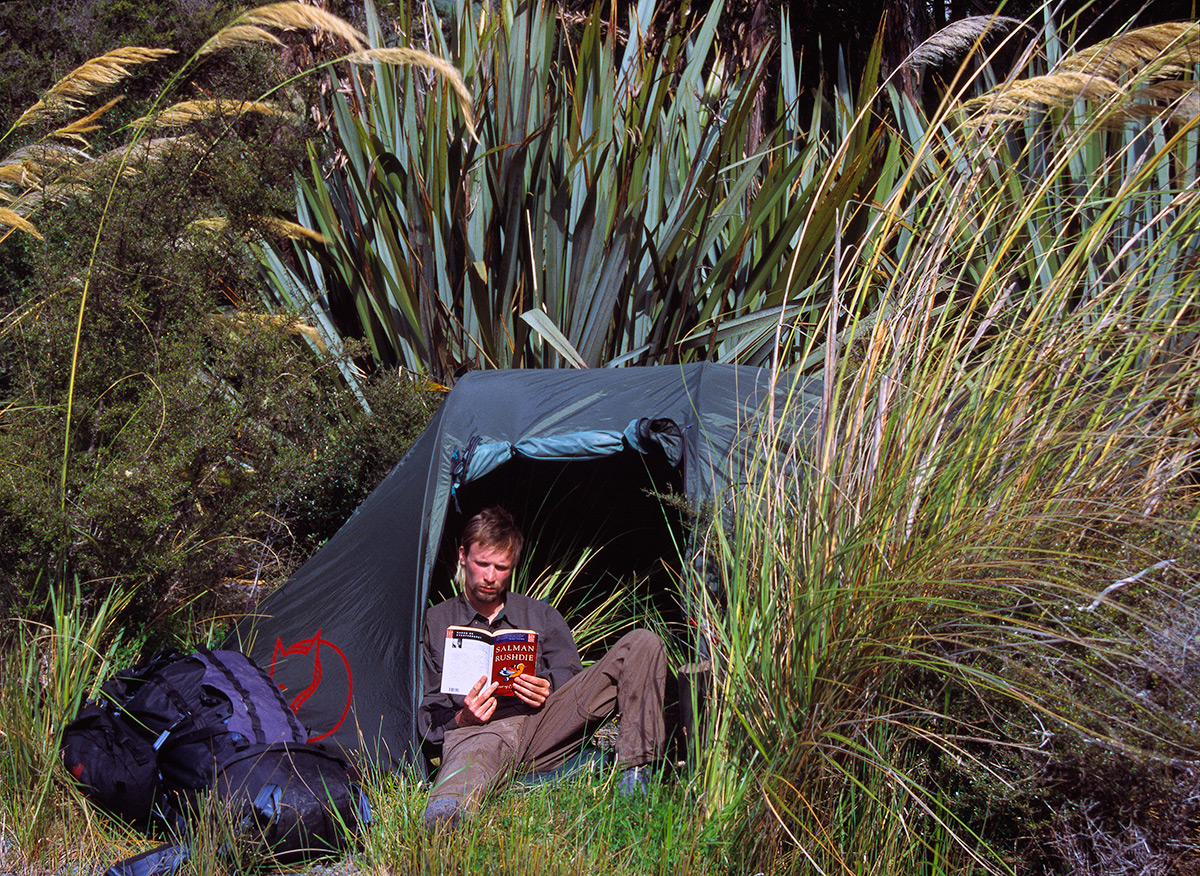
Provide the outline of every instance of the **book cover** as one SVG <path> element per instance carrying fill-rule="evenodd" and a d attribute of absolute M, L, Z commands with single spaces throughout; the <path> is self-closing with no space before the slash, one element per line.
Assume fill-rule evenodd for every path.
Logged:
<path fill-rule="evenodd" d="M 499 682 L 495 696 L 513 696 L 513 680 L 526 672 L 533 674 L 536 668 L 537 652 L 537 633 L 529 630 L 500 630 L 493 634 L 473 627 L 452 626 L 447 628 L 443 657 L 441 692 L 465 696 L 482 676 L 487 676 L 489 680 Z"/>

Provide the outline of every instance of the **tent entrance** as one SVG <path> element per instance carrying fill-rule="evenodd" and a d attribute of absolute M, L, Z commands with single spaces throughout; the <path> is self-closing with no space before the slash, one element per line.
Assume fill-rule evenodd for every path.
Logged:
<path fill-rule="evenodd" d="M 456 506 L 449 509 L 429 594 L 433 604 L 453 593 L 452 577 L 456 566 L 458 538 L 466 522 L 477 510 L 498 503 L 512 513 L 526 534 L 526 551 L 513 589 L 531 593 L 534 583 L 558 573 L 559 596 L 552 599 L 573 629 L 591 610 L 617 591 L 624 593 L 614 615 L 627 621 L 647 611 L 655 612 L 673 627 L 682 619 L 679 597 L 680 553 L 687 541 L 681 472 L 662 455 L 627 450 L 597 459 L 553 461 L 516 457 L 458 488 Z M 579 637 L 584 660 L 597 656 L 628 629 L 628 625 L 614 631 Z M 586 557 L 586 561 L 573 576 L 569 574 Z"/>

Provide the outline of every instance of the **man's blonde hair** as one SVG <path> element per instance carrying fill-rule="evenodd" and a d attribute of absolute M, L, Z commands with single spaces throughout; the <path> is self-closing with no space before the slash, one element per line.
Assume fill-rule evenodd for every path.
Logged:
<path fill-rule="evenodd" d="M 462 531 L 459 544 L 465 553 L 469 553 L 471 546 L 475 544 L 491 548 L 503 549 L 510 552 L 514 567 L 518 563 L 523 547 L 524 539 L 523 534 L 512 515 L 501 506 L 492 506 L 482 510 L 470 519 Z"/>

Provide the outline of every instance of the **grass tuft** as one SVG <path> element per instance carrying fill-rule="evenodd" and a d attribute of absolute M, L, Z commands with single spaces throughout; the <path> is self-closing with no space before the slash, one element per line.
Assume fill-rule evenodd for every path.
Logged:
<path fill-rule="evenodd" d="M 208 99 L 204 100 L 189 100 L 174 104 L 150 116 L 144 116 L 134 121 L 132 125 L 147 125 L 160 128 L 171 127 L 183 127 L 197 123 L 215 119 L 248 115 L 276 116 L 287 115 L 274 103 L 263 101 L 245 101 L 225 99 Z"/>
<path fill-rule="evenodd" d="M 55 83 L 37 102 L 23 113 L 13 125 L 13 129 L 44 119 L 80 109 L 80 100 L 96 95 L 118 84 L 129 76 L 132 68 L 157 61 L 176 53 L 173 49 L 158 49 L 133 46 L 116 49 L 86 62 Z"/>
<path fill-rule="evenodd" d="M 343 20 L 319 8 L 298 2 L 280 2 L 265 5 L 246 11 L 207 41 L 197 53 L 202 56 L 223 48 L 255 42 L 272 42 L 274 38 L 266 38 L 265 28 L 287 31 L 316 31 L 341 39 L 354 51 L 363 50 L 366 44 L 366 37 Z"/>

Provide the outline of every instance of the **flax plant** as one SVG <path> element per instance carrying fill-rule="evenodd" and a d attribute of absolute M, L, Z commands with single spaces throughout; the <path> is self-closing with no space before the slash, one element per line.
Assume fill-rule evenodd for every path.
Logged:
<path fill-rule="evenodd" d="M 753 110 L 767 59 L 732 77 L 712 65 L 714 37 L 723 13 L 719 2 L 700 14 L 685 3 L 666 17 L 651 0 L 629 9 L 628 37 L 622 45 L 598 13 L 573 34 L 561 28 L 550 6 L 505 1 L 494 15 L 450 21 L 477 122 L 468 127 L 456 96 L 414 71 L 383 67 L 332 96 L 329 141 L 312 155 L 311 174 L 298 182 L 298 219 L 330 241 L 323 246 L 297 241 L 291 254 L 277 243 L 263 246 L 262 258 L 278 301 L 332 332 L 366 339 L 377 364 L 410 368 L 449 384 L 464 367 L 586 367 L 713 358 L 759 364 L 769 360 L 779 317 L 816 319 L 825 301 L 814 291 L 827 274 L 835 216 L 855 217 L 873 189 L 880 129 L 852 120 L 868 111 L 843 76 L 836 101 L 802 115 L 797 68 L 786 65 L 780 116 L 768 139 L 752 143 Z M 387 51 L 376 24 L 368 33 L 375 53 Z M 446 54 L 440 28 L 429 26 L 437 54 Z M 834 146 L 821 133 L 829 129 L 851 132 Z M 652 35 L 648 24 L 657 16 L 665 25 Z"/>
<path fill-rule="evenodd" d="M 1190 27 L 1173 27 L 1120 37 L 1103 50 L 1064 48 L 1057 69 L 1013 76 L 972 103 L 951 97 L 931 119 L 909 104 L 901 165 L 861 234 L 836 246 L 829 307 L 798 351 L 825 389 L 816 424 L 798 435 L 784 410 L 707 542 L 706 568 L 722 572 L 722 595 L 702 615 L 715 689 L 700 749 L 702 800 L 738 827 L 754 866 L 829 873 L 1008 872 L 1032 860 L 1118 872 L 1135 861 L 1170 861 L 1186 847 L 1186 836 L 1152 834 L 1153 811 L 1185 804 L 1200 742 L 1187 716 L 1197 704 L 1177 630 L 1196 609 L 1193 462 L 1199 363 L 1196 244 L 1200 223 L 1194 164 L 1200 129 L 1161 88 L 1165 76 L 1194 77 Z M 1103 773 L 1056 792 L 1055 779 L 1082 765 L 1126 779 L 1144 768 L 1182 777 L 1146 792 L 1157 802 L 1106 799 Z M 1062 103 L 1063 71 L 1102 77 L 1115 53 L 1131 47 L 1111 88 L 1077 88 L 1071 104 Z M 1091 806 L 1086 832 L 1071 812 Z M 963 81 L 960 96 L 980 93 L 978 82 Z"/>

